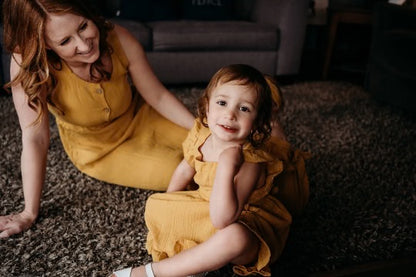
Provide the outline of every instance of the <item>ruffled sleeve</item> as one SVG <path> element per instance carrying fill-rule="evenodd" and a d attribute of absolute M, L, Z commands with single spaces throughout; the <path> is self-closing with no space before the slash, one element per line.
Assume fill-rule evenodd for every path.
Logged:
<path fill-rule="evenodd" d="M 243 148 L 244 159 L 246 162 L 261 163 L 266 163 L 266 178 L 258 181 L 262 183 L 257 184 L 257 188 L 251 195 L 248 203 L 253 203 L 261 200 L 272 191 L 274 185 L 273 181 L 275 177 L 283 171 L 283 162 L 272 154 L 268 152 L 266 148 L 254 148 L 251 146 L 246 144 Z"/>
<path fill-rule="evenodd" d="M 195 168 L 195 159 L 201 159 L 201 155 L 198 149 L 208 136 L 209 132 L 208 128 L 203 126 L 199 119 L 196 119 L 192 128 L 189 132 L 185 140 L 182 145 L 184 154 L 184 158 L 188 163 L 191 167 Z"/>

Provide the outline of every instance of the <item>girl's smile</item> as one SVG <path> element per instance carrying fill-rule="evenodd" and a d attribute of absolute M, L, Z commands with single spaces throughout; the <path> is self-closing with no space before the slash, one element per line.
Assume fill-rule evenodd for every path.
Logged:
<path fill-rule="evenodd" d="M 219 125 L 227 132 L 233 133 L 237 132 L 237 128 L 233 128 L 225 125 Z"/>

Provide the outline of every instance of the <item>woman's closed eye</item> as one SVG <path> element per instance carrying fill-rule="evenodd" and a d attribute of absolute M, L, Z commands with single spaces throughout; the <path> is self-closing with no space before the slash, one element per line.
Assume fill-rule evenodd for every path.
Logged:
<path fill-rule="evenodd" d="M 87 29 L 88 25 L 88 24 L 89 23 L 85 22 L 80 26 L 79 30 L 82 31 L 86 29 Z"/>
<path fill-rule="evenodd" d="M 64 39 L 60 42 L 60 44 L 58 45 L 63 46 L 65 45 L 69 42 L 70 38 L 69 37 Z"/>
<path fill-rule="evenodd" d="M 88 22 L 85 22 L 80 25 L 78 30 L 81 32 L 82 31 L 86 30 L 88 26 Z M 70 37 L 64 39 L 60 42 L 60 46 L 64 46 L 65 45 L 70 41 Z"/>

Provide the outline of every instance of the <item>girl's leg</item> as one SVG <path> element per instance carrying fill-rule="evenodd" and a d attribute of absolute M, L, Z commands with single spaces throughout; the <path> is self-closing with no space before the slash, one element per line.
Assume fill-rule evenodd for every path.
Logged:
<path fill-rule="evenodd" d="M 248 264 L 254 261 L 258 254 L 259 246 L 259 242 L 256 236 L 243 225 L 239 223 L 234 223 L 220 230 L 216 233 L 208 240 L 192 248 L 182 252 L 170 258 L 152 264 L 153 272 L 156 277 L 171 276 L 186 276 L 203 272 L 216 270 L 224 266 L 229 263 L 242 264 Z M 133 277 L 146 276 L 143 266 L 134 269 L 131 275 Z"/>

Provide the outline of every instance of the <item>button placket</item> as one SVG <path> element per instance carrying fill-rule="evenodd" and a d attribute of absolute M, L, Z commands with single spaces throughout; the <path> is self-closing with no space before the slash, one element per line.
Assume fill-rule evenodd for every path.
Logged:
<path fill-rule="evenodd" d="M 105 98 L 104 89 L 100 86 L 102 85 L 98 84 L 95 90 L 95 92 L 99 95 L 101 100 L 104 104 L 103 111 L 104 115 L 106 118 L 106 120 L 110 120 L 110 116 L 111 110 Z"/>

